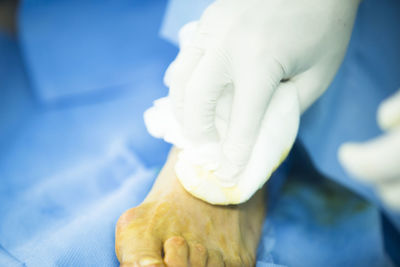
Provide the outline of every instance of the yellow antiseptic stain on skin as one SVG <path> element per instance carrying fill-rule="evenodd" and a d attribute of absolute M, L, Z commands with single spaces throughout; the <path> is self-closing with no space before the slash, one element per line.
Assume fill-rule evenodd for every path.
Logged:
<path fill-rule="evenodd" d="M 235 186 L 227 187 L 222 184 L 214 173 L 214 170 L 208 170 L 199 165 L 192 165 L 189 163 L 185 163 L 191 165 L 188 169 L 192 170 L 188 173 L 186 173 L 184 181 L 178 174 L 178 179 L 184 188 L 193 196 L 211 204 L 225 205 L 238 204 L 245 202 L 252 196 L 250 195 L 246 197 L 243 186 L 243 182 L 239 183 Z M 264 181 L 260 181 L 259 179 L 252 179 L 252 177 L 247 177 L 247 183 L 262 183 L 259 185 L 254 185 L 261 188 L 269 178 L 274 171 L 278 168 L 287 157 L 292 147 L 289 148 L 285 149 L 276 165 L 272 169 L 266 177 Z"/>
<path fill-rule="evenodd" d="M 194 177 L 192 177 L 191 182 L 185 185 L 182 184 L 187 191 L 194 196 L 206 202 L 213 204 L 226 205 L 235 204 L 239 204 L 248 200 L 243 198 L 243 193 L 240 187 L 237 185 L 230 187 L 226 187 L 221 184 L 218 179 L 215 175 L 213 170 L 209 170 L 205 169 L 201 166 L 197 165 L 192 165 L 192 168 Z M 204 191 L 208 189 L 200 188 L 206 186 L 211 186 L 210 192 L 216 192 L 223 195 L 224 200 L 223 202 L 215 203 L 204 197 Z M 265 183 L 271 175 L 282 163 L 287 157 L 291 149 L 292 148 L 287 148 L 282 154 L 278 162 L 271 171 L 266 178 Z M 247 181 L 251 182 L 252 178 Z M 261 188 L 264 184 L 260 185 L 260 189 Z"/>
<path fill-rule="evenodd" d="M 238 186 L 228 187 L 223 187 L 218 180 L 218 178 L 214 175 L 214 171 L 207 170 L 202 167 L 198 165 L 194 165 L 193 167 L 195 174 L 194 182 L 189 186 L 186 187 L 189 193 L 202 200 L 206 202 L 210 202 L 200 195 L 196 193 L 200 186 L 204 186 L 204 183 L 220 189 L 226 199 L 226 203 L 218 203 L 224 205 L 235 204 L 239 203 L 242 195 L 240 190 Z"/>
<path fill-rule="evenodd" d="M 237 187 L 239 186 L 235 186 L 233 187 L 227 188 L 223 188 L 224 194 L 226 197 L 228 203 L 226 204 L 230 204 L 232 203 L 237 204 L 240 202 L 241 196 L 241 190 Z"/>

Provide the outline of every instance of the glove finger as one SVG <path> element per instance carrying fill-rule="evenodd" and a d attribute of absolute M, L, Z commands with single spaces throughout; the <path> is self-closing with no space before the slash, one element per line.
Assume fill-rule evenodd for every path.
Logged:
<path fill-rule="evenodd" d="M 196 37 L 196 35 L 198 28 L 199 22 L 197 21 L 194 21 L 187 23 L 181 27 L 181 28 L 178 33 L 179 46 L 181 50 L 184 47 L 192 45 Z"/>
<path fill-rule="evenodd" d="M 241 170 L 246 164 L 249 158 L 260 129 L 263 118 L 272 95 L 279 84 L 283 75 L 283 71 L 281 67 L 277 62 L 274 61 L 261 68 L 254 62 L 247 62 L 238 66 L 234 70 L 237 76 L 234 81 L 234 95 L 227 135 L 223 144 L 221 164 L 219 168 L 216 172 L 216 175 L 223 180 L 229 180 Z M 254 66 L 251 71 L 248 70 L 248 66 Z"/>
<path fill-rule="evenodd" d="M 166 70 L 163 78 L 163 82 L 166 87 L 171 87 L 171 77 L 173 76 L 176 62 L 176 59 L 170 63 Z"/>
<path fill-rule="evenodd" d="M 398 90 L 395 94 L 388 99 L 382 102 L 379 107 L 378 109 L 377 116 L 378 123 L 382 130 L 389 130 L 395 128 L 396 126 L 400 126 L 400 90 Z"/>
<path fill-rule="evenodd" d="M 170 80 L 167 79 L 167 81 L 170 85 L 169 94 L 173 106 L 174 112 L 179 122 L 183 122 L 183 114 L 185 94 L 186 86 L 193 72 L 203 55 L 203 50 L 195 46 L 189 46 L 183 48 L 180 52 L 177 58 L 171 67 Z"/>
<path fill-rule="evenodd" d="M 389 208 L 394 209 L 400 211 L 400 177 L 398 180 L 390 183 L 385 183 L 379 186 L 378 187 L 378 192 L 381 197 L 383 201 Z"/>
<path fill-rule="evenodd" d="M 174 108 L 179 120 L 182 120 L 184 105 L 185 107 L 187 84 L 190 79 L 191 81 L 191 75 L 203 56 L 203 52 L 206 51 L 210 55 L 215 54 L 215 47 L 219 46 L 224 34 L 233 22 L 237 14 L 237 9 L 241 1 L 216 1 L 209 5 L 202 15 L 200 21 L 196 25 L 196 30 L 195 34 L 190 34 L 192 39 L 188 46 L 186 48 L 186 42 L 182 40 L 182 44 L 185 44 L 183 50 L 192 50 L 196 48 L 200 50 L 200 55 L 195 56 L 196 52 L 195 50 L 192 54 L 193 60 L 197 64 L 189 64 L 189 66 L 183 64 L 179 66 L 179 70 L 177 76 L 179 77 L 176 82 L 172 87 L 171 97 Z M 202 80 L 207 79 L 211 75 L 203 76 L 199 73 L 199 78 L 192 79 L 199 84 L 202 84 Z M 215 130 L 212 126 L 209 131 L 215 138 Z M 209 83 L 223 79 L 225 77 L 212 79 Z M 220 69 L 219 62 L 216 62 L 217 66 L 215 66 L 216 69 Z M 200 130 L 198 135 L 203 136 L 202 131 Z M 187 35 L 183 29 L 182 36 Z M 186 56 L 178 57 L 178 59 L 188 57 Z M 196 128 L 190 131 L 192 132 L 196 132 Z M 193 85 L 194 89 L 197 86 L 197 85 Z M 202 65 L 206 65 L 209 63 L 205 63 Z M 200 69 L 198 73 L 202 72 Z"/>
<path fill-rule="evenodd" d="M 182 49 L 189 46 L 193 44 L 198 26 L 198 21 L 192 21 L 182 26 L 178 33 L 179 47 L 181 49 Z M 172 77 L 173 76 L 175 71 L 175 67 L 177 64 L 177 59 L 175 59 L 175 60 L 171 62 L 166 71 L 164 77 L 164 84 L 168 87 L 172 86 L 171 85 L 171 81 Z"/>
<path fill-rule="evenodd" d="M 184 101 L 184 133 L 194 141 L 198 143 L 210 142 L 217 141 L 218 137 L 217 131 L 215 125 L 215 114 L 217 102 L 218 99 L 227 85 L 229 85 L 230 81 L 226 66 L 221 58 L 220 53 L 213 49 L 209 49 L 200 61 L 193 73 L 186 87 L 186 93 Z"/>
<path fill-rule="evenodd" d="M 374 183 L 379 183 L 400 178 L 400 169 L 399 165 L 400 159 L 400 127 L 394 131 L 367 142 L 365 143 L 350 143 L 344 144 L 339 148 L 339 152 L 338 154 L 339 160 L 346 170 L 347 170 L 356 177 L 362 180 Z"/>

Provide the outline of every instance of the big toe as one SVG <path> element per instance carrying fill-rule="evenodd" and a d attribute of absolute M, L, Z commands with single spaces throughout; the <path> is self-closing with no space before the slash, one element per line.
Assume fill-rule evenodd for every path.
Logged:
<path fill-rule="evenodd" d="M 142 228 L 136 229 L 134 224 L 126 223 L 126 215 L 122 215 L 117 225 L 116 230 L 116 238 L 115 247 L 117 256 L 121 265 L 121 266 L 128 267 L 133 266 L 137 267 L 164 266 L 162 256 L 162 244 L 161 240 L 151 233 L 147 231 L 139 231 Z"/>
<path fill-rule="evenodd" d="M 159 267 L 164 266 L 162 255 L 162 247 L 161 242 L 151 238 L 142 238 L 132 239 L 129 246 L 125 245 L 123 249 L 119 251 L 119 259 L 122 266 L 126 267 L 130 266 L 141 267 Z"/>

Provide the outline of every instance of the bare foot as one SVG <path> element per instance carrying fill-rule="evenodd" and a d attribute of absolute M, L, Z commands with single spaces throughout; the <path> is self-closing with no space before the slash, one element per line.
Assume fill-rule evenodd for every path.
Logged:
<path fill-rule="evenodd" d="M 217 206 L 206 203 L 192 196 L 186 192 L 177 180 L 173 169 L 176 157 L 176 151 L 172 151 L 167 162 L 148 196 L 142 204 L 125 212 L 119 219 L 116 229 L 116 254 L 122 266 L 170 266 L 174 267 L 187 266 L 208 266 L 212 267 L 225 266 L 254 266 L 257 246 L 261 232 L 261 228 L 265 213 L 265 205 L 263 195 L 263 190 L 261 190 L 247 202 L 241 205 L 229 206 Z"/>

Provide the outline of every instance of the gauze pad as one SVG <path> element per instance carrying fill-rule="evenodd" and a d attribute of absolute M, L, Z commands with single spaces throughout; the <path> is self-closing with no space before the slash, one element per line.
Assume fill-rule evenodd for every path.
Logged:
<path fill-rule="evenodd" d="M 229 92 L 224 94 L 218 103 L 216 111 L 216 127 L 220 138 L 219 142 L 206 144 L 196 145 L 184 136 L 182 127 L 174 115 L 169 97 L 165 97 L 155 101 L 153 106 L 144 113 L 144 120 L 149 133 L 155 137 L 163 139 L 181 149 L 179 153 L 175 169 L 178 178 L 183 187 L 194 196 L 212 204 L 226 205 L 243 203 L 249 199 L 256 191 L 262 187 L 269 178 L 274 170 L 281 164 L 289 152 L 295 140 L 298 129 L 300 114 L 299 102 L 296 90 L 288 84 L 282 83 L 274 93 L 261 124 L 261 127 L 250 157 L 246 165 L 231 181 L 235 182 L 228 184 L 221 181 L 215 173 L 219 165 L 222 145 L 228 126 L 229 120 L 227 114 L 230 110 L 232 96 Z M 236 169 L 231 173 L 237 173 Z"/>

